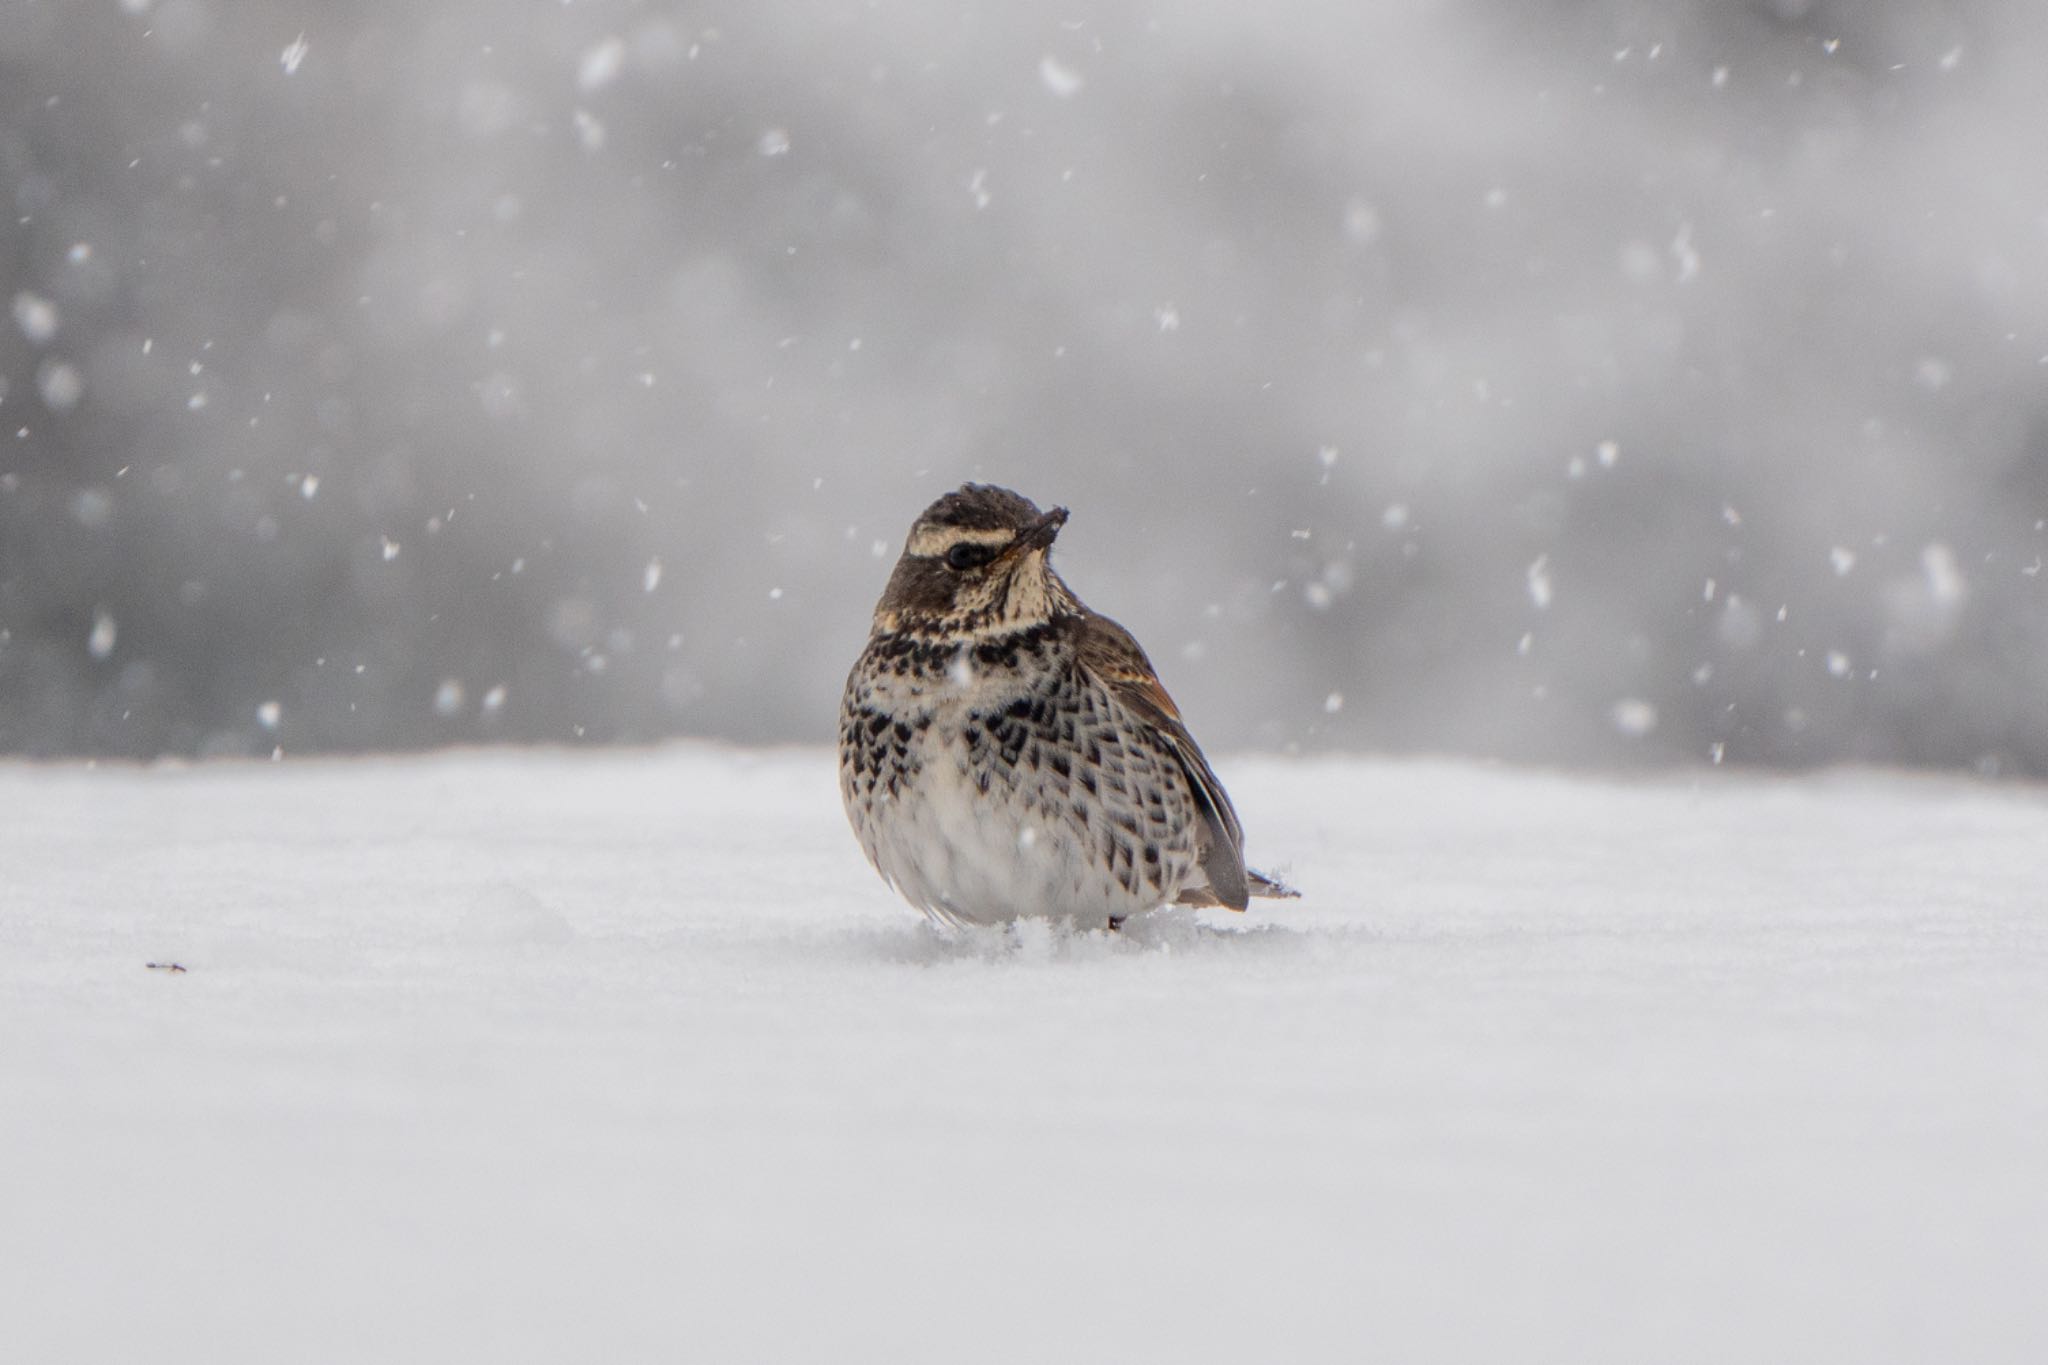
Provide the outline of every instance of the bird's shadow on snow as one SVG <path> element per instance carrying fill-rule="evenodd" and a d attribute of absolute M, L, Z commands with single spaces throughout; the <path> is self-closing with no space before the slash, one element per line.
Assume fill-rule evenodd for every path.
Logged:
<path fill-rule="evenodd" d="M 1328 935 L 1272 924 L 1238 928 L 1209 923 L 1193 910 L 1164 909 L 1131 919 L 1116 931 L 1078 929 L 1056 921 L 1028 919 L 997 927 L 942 927 L 927 921 L 912 921 L 900 927 L 852 929 L 834 938 L 853 956 L 899 965 L 936 966 L 959 963 L 1021 964 L 1085 962 L 1192 956 L 1300 953 Z"/>

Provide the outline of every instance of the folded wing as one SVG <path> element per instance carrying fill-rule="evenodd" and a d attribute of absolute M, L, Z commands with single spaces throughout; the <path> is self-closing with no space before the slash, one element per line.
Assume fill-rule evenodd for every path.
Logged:
<path fill-rule="evenodd" d="M 1216 904 L 1242 911 L 1255 888 L 1263 894 L 1292 894 L 1256 873 L 1257 889 L 1249 882 L 1242 855 L 1243 835 L 1239 820 L 1224 789 L 1182 721 L 1177 708 L 1134 638 L 1113 620 L 1091 614 L 1081 619 L 1078 654 L 1082 666 L 1101 679 L 1134 715 L 1155 730 L 1186 776 L 1204 826 L 1198 845 L 1199 861 L 1208 883 L 1206 895 L 1182 894 L 1183 903 Z"/>

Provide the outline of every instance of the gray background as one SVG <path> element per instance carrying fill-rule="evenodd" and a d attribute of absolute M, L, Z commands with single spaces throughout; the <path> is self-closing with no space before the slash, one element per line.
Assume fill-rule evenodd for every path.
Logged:
<path fill-rule="evenodd" d="M 2048 19 L 2033 0 L 1524 3 L 783 3 L 224 3 L 193 0 L 0 0 L 0 750 L 45 754 L 271 753 L 491 740 L 828 739 L 839 688 L 902 532 L 927 499 L 970 476 L 1073 508 L 1059 563 L 1079 592 L 1143 639 L 1208 747 L 1435 749 L 1568 763 L 1889 761 L 2048 773 Z"/>

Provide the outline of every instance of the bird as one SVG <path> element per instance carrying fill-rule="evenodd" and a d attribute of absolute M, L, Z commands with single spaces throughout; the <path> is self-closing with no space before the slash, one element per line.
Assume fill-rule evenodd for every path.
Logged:
<path fill-rule="evenodd" d="M 1119 930 L 1128 918 L 1170 904 L 1246 909 L 1250 897 L 1293 897 L 1295 890 L 1244 865 L 1240 818 L 1141 646 L 1122 625 L 1088 608 L 1050 565 L 1050 551 L 1070 513 L 1057 505 L 1047 512 L 1009 488 L 970 482 L 932 502 L 915 521 L 875 609 L 867 643 L 848 675 L 839 714 L 839 782 L 848 818 L 868 859 L 894 889 L 941 926 L 995 926 L 1032 918 L 1063 921 L 1080 930 Z"/>

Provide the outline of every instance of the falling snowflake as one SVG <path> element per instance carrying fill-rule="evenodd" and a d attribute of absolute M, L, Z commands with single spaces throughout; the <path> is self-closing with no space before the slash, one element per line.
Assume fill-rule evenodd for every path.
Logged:
<path fill-rule="evenodd" d="M 585 51 L 579 61 L 577 81 L 579 88 L 587 92 L 598 90 L 612 83 L 623 69 L 627 46 L 616 35 L 606 38 Z"/>
<path fill-rule="evenodd" d="M 43 297 L 23 290 L 15 295 L 12 304 L 12 315 L 21 332 L 31 343 L 39 346 L 46 344 L 54 337 L 60 326 L 60 314 L 55 304 Z"/>
<path fill-rule="evenodd" d="M 1641 738 L 1655 730 L 1658 723 L 1658 713 L 1656 707 L 1646 700 L 1631 697 L 1622 699 L 1614 704 L 1611 717 L 1616 730 L 1630 738 Z"/>
<path fill-rule="evenodd" d="M 112 615 L 103 608 L 95 611 L 94 621 L 87 642 L 88 652 L 94 660 L 104 660 L 111 654 L 115 646 L 118 634 L 116 621 Z"/>
<path fill-rule="evenodd" d="M 1055 96 L 1062 99 L 1070 98 L 1081 90 L 1085 82 L 1078 71 L 1047 54 L 1039 63 L 1039 75 L 1047 90 Z"/>

